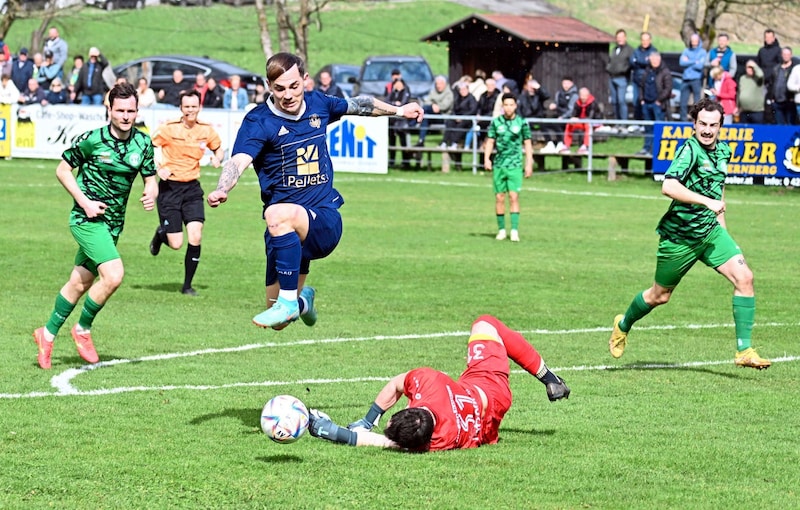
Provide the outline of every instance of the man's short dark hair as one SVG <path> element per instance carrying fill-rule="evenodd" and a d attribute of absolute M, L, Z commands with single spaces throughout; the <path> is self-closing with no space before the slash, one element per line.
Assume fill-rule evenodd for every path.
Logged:
<path fill-rule="evenodd" d="M 713 112 L 716 111 L 720 113 L 720 126 L 722 126 L 724 121 L 724 107 L 718 102 L 707 97 L 706 96 L 692 106 L 689 112 L 689 116 L 696 121 L 700 112 L 705 111 Z"/>
<path fill-rule="evenodd" d="M 136 98 L 136 102 L 138 106 L 138 97 L 136 89 L 132 84 L 126 82 L 124 83 L 118 83 L 110 90 L 108 98 L 108 104 L 113 107 L 115 99 L 126 99 L 132 97 Z"/>
<path fill-rule="evenodd" d="M 384 430 L 384 435 L 389 439 L 396 443 L 401 447 L 409 450 L 422 451 L 427 450 L 431 441 L 434 425 L 434 421 L 432 413 L 426 409 L 422 408 L 406 408 L 394 414 L 391 418 L 387 426 Z"/>
<path fill-rule="evenodd" d="M 183 98 L 192 96 L 197 97 L 198 101 L 200 101 L 201 97 L 200 92 L 194 89 L 186 89 L 188 90 L 184 90 L 179 93 L 179 104 L 182 104 Z"/>
<path fill-rule="evenodd" d="M 517 98 L 515 94 L 510 92 L 508 93 L 504 93 L 502 96 L 501 102 L 503 102 L 508 99 L 511 99 L 515 101 L 516 103 L 517 99 Z"/>
<path fill-rule="evenodd" d="M 615 35 L 623 34 L 627 35 L 625 29 L 618 29 L 615 33 Z"/>

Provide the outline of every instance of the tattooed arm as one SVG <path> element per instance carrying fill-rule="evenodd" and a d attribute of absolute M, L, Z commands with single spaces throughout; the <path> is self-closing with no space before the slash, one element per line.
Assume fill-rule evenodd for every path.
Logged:
<path fill-rule="evenodd" d="M 347 99 L 348 108 L 346 113 L 350 115 L 371 116 L 391 116 L 395 115 L 410 119 L 422 120 L 423 112 L 422 108 L 416 103 L 408 103 L 398 107 L 369 96 L 358 96 Z"/>
<path fill-rule="evenodd" d="M 252 163 L 252 157 L 246 154 L 241 153 L 233 155 L 224 165 L 216 189 L 208 194 L 207 201 L 210 207 L 216 207 L 226 201 L 228 192 L 234 188 L 243 172 Z"/>

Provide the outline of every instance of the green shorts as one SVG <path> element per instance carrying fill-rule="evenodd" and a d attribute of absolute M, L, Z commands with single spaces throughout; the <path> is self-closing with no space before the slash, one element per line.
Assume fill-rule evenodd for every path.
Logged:
<path fill-rule="evenodd" d="M 87 222 L 82 224 L 70 226 L 71 232 L 79 247 L 75 257 L 75 265 L 84 267 L 96 276 L 98 275 L 97 267 L 102 263 L 121 258 L 115 244 L 119 240 L 111 235 L 107 226 L 104 222 Z"/>
<path fill-rule="evenodd" d="M 523 178 L 523 173 L 522 169 L 499 169 L 495 168 L 493 171 L 493 178 L 494 192 L 498 193 L 515 192 L 519 193 L 521 191 Z"/>
<path fill-rule="evenodd" d="M 659 243 L 657 254 L 657 265 L 655 275 L 655 283 L 668 289 L 676 287 L 685 274 L 689 271 L 698 260 L 710 267 L 717 268 L 735 256 L 743 254 L 741 250 L 725 228 L 717 225 L 703 241 L 695 245 L 680 244 L 662 238 Z"/>

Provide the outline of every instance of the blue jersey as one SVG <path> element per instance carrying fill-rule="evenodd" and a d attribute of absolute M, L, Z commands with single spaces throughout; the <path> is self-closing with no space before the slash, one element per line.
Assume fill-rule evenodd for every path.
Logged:
<path fill-rule="evenodd" d="M 247 113 L 238 132 L 232 154 L 244 153 L 252 157 L 254 167 L 259 179 L 264 207 L 276 203 L 295 203 L 306 208 L 319 207 L 340 207 L 344 200 L 333 187 L 333 170 L 326 142 L 326 131 L 329 123 L 337 121 L 347 112 L 347 101 L 314 91 L 305 93 L 303 106 L 298 115 L 289 115 L 277 109 L 270 98 Z"/>

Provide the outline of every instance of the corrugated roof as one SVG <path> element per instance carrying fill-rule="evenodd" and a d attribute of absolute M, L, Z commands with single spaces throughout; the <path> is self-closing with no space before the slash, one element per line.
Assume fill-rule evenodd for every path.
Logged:
<path fill-rule="evenodd" d="M 548 41 L 582 43 L 609 43 L 615 41 L 614 36 L 574 18 L 559 16 L 543 16 L 500 14 L 473 14 L 421 39 L 423 41 L 450 41 L 457 37 L 457 29 L 464 23 L 482 23 L 503 31 L 524 41 L 535 42 L 544 42 Z"/>

